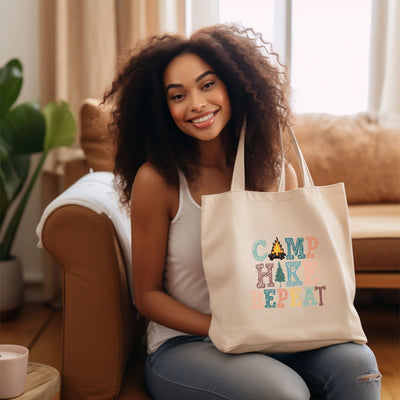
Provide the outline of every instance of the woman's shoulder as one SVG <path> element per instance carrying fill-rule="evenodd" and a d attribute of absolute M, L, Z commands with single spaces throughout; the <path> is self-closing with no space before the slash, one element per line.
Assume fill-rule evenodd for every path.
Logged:
<path fill-rule="evenodd" d="M 149 186 L 158 185 L 167 186 L 166 182 L 164 178 L 160 172 L 153 164 L 149 162 L 144 162 L 138 170 L 135 177 L 134 183 L 142 185 Z"/>
<path fill-rule="evenodd" d="M 138 194 L 138 192 L 148 196 L 160 196 L 165 195 L 170 192 L 170 187 L 161 173 L 154 165 L 149 162 L 146 162 L 139 168 L 136 174 L 133 184 L 133 195 Z"/>
<path fill-rule="evenodd" d="M 158 169 L 154 165 L 149 162 L 145 162 L 139 169 L 136 174 L 132 190 L 132 205 L 136 204 L 143 207 L 148 207 L 155 208 L 166 211 L 171 214 L 175 208 L 176 197 L 177 190 L 169 185 L 164 177 Z"/>

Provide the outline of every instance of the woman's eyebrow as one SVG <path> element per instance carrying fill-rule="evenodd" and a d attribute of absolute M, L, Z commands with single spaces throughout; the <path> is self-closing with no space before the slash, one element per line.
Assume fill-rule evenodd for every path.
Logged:
<path fill-rule="evenodd" d="M 215 72 L 210 70 L 208 71 L 206 71 L 197 77 L 195 80 L 196 83 L 200 81 L 205 77 L 210 74 L 215 74 Z M 169 90 L 173 88 L 181 88 L 184 86 L 181 84 L 169 84 L 165 89 L 166 94 L 168 91 Z"/>
<path fill-rule="evenodd" d="M 208 75 L 211 74 L 215 74 L 215 72 L 210 70 L 208 71 L 206 71 L 200 75 L 195 79 L 195 82 L 198 82 Z"/>
<path fill-rule="evenodd" d="M 170 89 L 175 88 L 183 88 L 183 85 L 181 84 L 169 84 L 165 89 L 166 94 Z"/>

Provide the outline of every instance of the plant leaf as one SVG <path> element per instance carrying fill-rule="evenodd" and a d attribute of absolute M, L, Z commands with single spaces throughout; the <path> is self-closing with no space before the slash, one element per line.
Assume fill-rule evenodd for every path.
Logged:
<path fill-rule="evenodd" d="M 43 147 L 45 135 L 45 122 L 44 117 L 40 109 L 39 103 L 35 101 L 24 103 L 14 108 L 5 115 L 0 127 L 3 140 L 10 146 L 10 153 L 15 154 L 30 154 L 43 151 Z"/>
<path fill-rule="evenodd" d="M 46 151 L 61 146 L 69 146 L 74 142 L 76 130 L 77 129 L 75 119 L 69 106 L 66 102 L 62 101 L 60 105 L 55 102 L 52 102 L 46 105 L 43 112 L 46 124 L 46 133 L 45 137 L 44 148 Z"/>
<path fill-rule="evenodd" d="M 11 146 L 6 143 L 3 139 L 2 135 L 0 135 L 0 163 L 2 163 L 9 157 L 11 149 Z M 1 127 L 0 125 L 0 132 L 2 132 Z"/>
<path fill-rule="evenodd" d="M 26 188 L 22 196 L 16 209 L 15 210 L 11 219 L 9 222 L 4 234 L 2 244 L 0 250 L 0 260 L 5 260 L 10 258 L 10 254 L 17 231 L 26 207 L 27 203 L 29 199 L 36 181 L 40 175 L 42 168 L 48 154 L 48 151 L 45 151 L 41 156 L 39 162 L 30 178 Z"/>
<path fill-rule="evenodd" d="M 18 195 L 22 188 L 28 176 L 30 165 L 30 155 L 21 155 L 19 156 L 9 157 L 5 162 L 1 163 L 0 174 L 0 218 L 2 219 L 9 206 Z"/>
<path fill-rule="evenodd" d="M 4 116 L 17 99 L 21 89 L 23 81 L 23 77 L 22 66 L 21 62 L 17 59 L 11 59 L 5 66 L 0 69 L 0 118 Z"/>

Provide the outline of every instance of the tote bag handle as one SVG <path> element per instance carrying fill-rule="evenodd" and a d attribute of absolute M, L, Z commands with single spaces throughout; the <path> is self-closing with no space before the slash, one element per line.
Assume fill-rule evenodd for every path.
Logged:
<path fill-rule="evenodd" d="M 246 125 L 246 119 L 244 119 L 239 140 L 237 152 L 235 160 L 231 185 L 231 191 L 245 191 L 245 171 L 244 148 Z M 289 134 L 299 167 L 304 187 L 309 187 L 314 185 L 311 175 L 292 128 L 289 124 Z M 279 180 L 278 191 L 281 192 L 285 191 L 285 170 L 284 161 L 283 138 L 280 125 L 279 127 L 282 156 L 281 173 Z"/>

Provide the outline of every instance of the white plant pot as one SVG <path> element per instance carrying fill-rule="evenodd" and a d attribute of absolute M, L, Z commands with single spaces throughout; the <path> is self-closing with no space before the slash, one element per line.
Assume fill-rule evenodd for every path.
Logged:
<path fill-rule="evenodd" d="M 22 265 L 20 260 L 17 256 L 9 260 L 0 261 L 0 320 L 3 321 L 16 317 L 23 303 L 23 284 Z"/>

